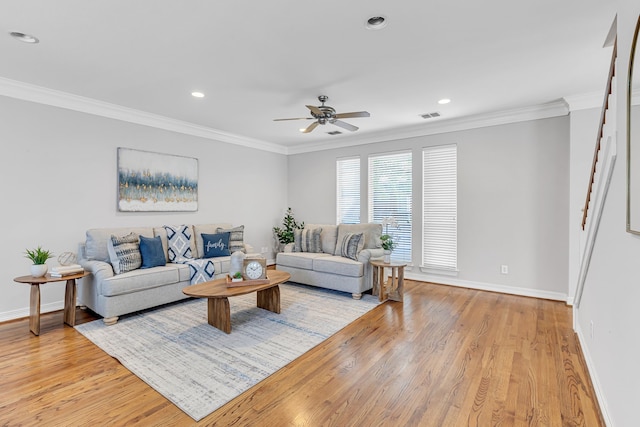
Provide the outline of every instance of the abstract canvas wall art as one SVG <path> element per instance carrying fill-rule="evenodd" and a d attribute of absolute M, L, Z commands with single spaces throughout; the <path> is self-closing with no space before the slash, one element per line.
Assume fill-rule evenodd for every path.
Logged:
<path fill-rule="evenodd" d="M 118 172 L 118 210 L 126 212 L 176 211 L 197 211 L 198 202 L 198 160 L 194 158 L 137 150 L 119 147 L 117 164 Z"/>

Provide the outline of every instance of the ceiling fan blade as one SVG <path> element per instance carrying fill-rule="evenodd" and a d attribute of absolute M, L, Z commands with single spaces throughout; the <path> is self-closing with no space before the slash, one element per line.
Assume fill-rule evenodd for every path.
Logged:
<path fill-rule="evenodd" d="M 366 117 L 370 117 L 370 113 L 366 111 L 361 111 L 359 112 L 340 113 L 335 115 L 335 118 L 341 119 L 342 118 L 349 118 Z"/>
<path fill-rule="evenodd" d="M 310 105 L 306 105 L 307 108 L 314 114 L 321 116 L 324 114 L 323 111 L 318 108 L 318 107 Z"/>
<path fill-rule="evenodd" d="M 315 119 L 312 117 L 307 117 L 303 118 L 287 118 L 277 119 L 273 119 L 273 121 L 280 121 L 297 120 L 304 120 Z"/>
<path fill-rule="evenodd" d="M 316 121 L 311 124 L 305 129 L 301 132 L 304 133 L 308 133 L 312 131 L 318 126 L 318 122 Z"/>
<path fill-rule="evenodd" d="M 350 131 L 357 131 L 359 128 L 350 124 L 339 120 L 336 120 L 331 123 Z"/>

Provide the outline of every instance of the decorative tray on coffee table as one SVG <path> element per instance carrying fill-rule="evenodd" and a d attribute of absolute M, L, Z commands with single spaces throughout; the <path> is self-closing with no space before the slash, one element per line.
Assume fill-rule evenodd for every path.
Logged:
<path fill-rule="evenodd" d="M 258 279 L 254 280 L 244 279 L 240 281 L 233 281 L 231 277 L 228 274 L 226 277 L 226 283 L 227 287 L 237 287 L 244 286 L 259 285 L 271 283 L 268 277 L 264 279 Z"/>

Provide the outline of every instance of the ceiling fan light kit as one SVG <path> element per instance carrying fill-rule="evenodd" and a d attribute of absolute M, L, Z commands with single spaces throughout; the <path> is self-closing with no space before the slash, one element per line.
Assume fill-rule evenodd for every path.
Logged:
<path fill-rule="evenodd" d="M 315 121 L 305 128 L 299 130 L 303 133 L 309 133 L 315 129 L 318 125 L 324 125 L 329 123 L 350 131 L 357 131 L 359 128 L 339 119 L 348 118 L 370 117 L 370 113 L 366 111 L 343 113 L 336 113 L 336 110 L 332 107 L 324 104 L 329 98 L 325 95 L 321 95 L 317 97 L 321 104 L 320 106 L 305 105 L 310 111 L 311 117 L 277 119 L 273 121 L 301 120 L 311 120 L 315 119 Z"/>

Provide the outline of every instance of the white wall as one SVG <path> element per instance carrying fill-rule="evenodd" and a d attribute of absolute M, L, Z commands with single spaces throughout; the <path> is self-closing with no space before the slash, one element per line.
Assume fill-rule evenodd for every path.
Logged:
<path fill-rule="evenodd" d="M 638 305 L 640 298 L 640 236 L 626 233 L 626 98 L 628 62 L 633 34 L 640 9 L 640 2 L 626 0 L 618 2 L 617 31 L 618 54 L 617 68 L 617 159 L 599 230 L 586 280 L 580 307 L 575 309 L 576 325 L 590 370 L 592 378 L 598 391 L 608 424 L 616 426 L 636 426 L 638 422 L 636 410 L 640 399 L 640 344 L 637 331 L 640 324 L 640 311 Z M 593 337 L 591 337 L 591 322 L 593 322 Z"/>
<path fill-rule="evenodd" d="M 567 298 L 568 270 L 568 228 L 567 221 L 569 205 L 569 117 L 552 118 L 483 128 L 289 156 L 289 204 L 294 210 L 297 219 L 310 223 L 336 223 L 336 158 L 361 155 L 362 187 L 366 188 L 366 160 L 370 154 L 400 150 L 412 150 L 414 163 L 413 246 L 413 270 L 406 276 L 453 284 L 563 300 Z M 424 146 L 458 143 L 458 259 L 459 273 L 457 277 L 425 275 L 418 270 L 421 260 L 421 151 Z M 361 208 L 366 219 L 366 192 L 363 191 Z M 509 265 L 509 275 L 502 275 L 499 268 L 503 264 Z"/>
<path fill-rule="evenodd" d="M 4 153 L 0 160 L 0 170 L 3 188 L 2 211 L 2 243 L 0 247 L 2 295 L 0 299 L 0 321 L 28 315 L 29 299 L 29 286 L 12 282 L 14 277 L 29 274 L 29 262 L 23 255 L 25 249 L 41 245 L 57 255 L 65 251 L 75 251 L 87 228 L 121 226 L 221 222 L 245 225 L 245 240 L 259 251 L 265 246 L 273 246 L 272 227 L 281 221 L 282 209 L 287 203 L 287 165 L 286 156 L 110 119 L 0 96 L 0 140 Z M 175 213 L 118 213 L 116 203 L 117 179 L 116 170 L 117 146 L 197 158 L 199 162 L 199 207 L 197 212 Z M 64 293 L 62 284 L 41 285 L 43 312 L 62 308 Z M 57 265 L 55 258 L 48 264 Z"/>

